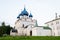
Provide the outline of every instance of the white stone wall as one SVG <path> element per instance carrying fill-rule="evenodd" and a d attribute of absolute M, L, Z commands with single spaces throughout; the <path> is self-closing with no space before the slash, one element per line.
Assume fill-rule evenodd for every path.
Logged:
<path fill-rule="evenodd" d="M 17 35 L 25 35 L 30 36 L 30 32 L 32 29 L 32 27 L 34 27 L 36 23 L 36 20 L 32 20 L 32 18 L 28 18 L 27 16 L 22 17 L 21 15 L 21 19 L 18 20 L 15 25 L 15 30 L 16 28 L 18 32 Z M 29 27 L 25 28 L 23 28 L 23 23 L 24 25 L 24 27 L 26 27 L 28 24 L 28 26 Z"/>
<path fill-rule="evenodd" d="M 59 33 L 60 28 L 60 19 L 58 20 L 57 20 L 47 23 L 47 24 L 51 29 L 52 27 L 52 36 L 59 36 L 60 31 Z M 58 22 L 59 22 L 59 23 L 55 23 Z M 53 24 L 52 25 L 52 23 L 53 23 Z"/>
<path fill-rule="evenodd" d="M 51 30 L 43 29 L 43 27 L 36 27 L 32 29 L 32 36 L 51 36 Z"/>
<path fill-rule="evenodd" d="M 58 30 L 58 36 L 60 36 L 60 30 Z"/>

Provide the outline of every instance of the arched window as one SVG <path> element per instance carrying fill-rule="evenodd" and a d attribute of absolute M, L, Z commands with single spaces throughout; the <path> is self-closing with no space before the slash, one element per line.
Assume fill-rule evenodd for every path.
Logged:
<path fill-rule="evenodd" d="M 24 24 L 22 25 L 23 27 L 24 29 Z"/>

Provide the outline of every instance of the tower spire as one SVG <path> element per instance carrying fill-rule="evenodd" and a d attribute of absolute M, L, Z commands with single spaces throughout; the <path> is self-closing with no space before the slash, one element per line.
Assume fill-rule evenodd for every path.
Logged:
<path fill-rule="evenodd" d="M 25 4 L 24 6 L 24 10 L 26 10 Z"/>

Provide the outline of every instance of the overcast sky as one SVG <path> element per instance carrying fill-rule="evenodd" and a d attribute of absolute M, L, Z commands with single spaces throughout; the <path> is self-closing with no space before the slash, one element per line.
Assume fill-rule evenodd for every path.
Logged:
<path fill-rule="evenodd" d="M 18 13 L 19 15 L 24 8 L 24 4 L 26 8 L 26 10 L 30 13 L 31 12 L 33 16 L 33 19 L 36 19 L 38 23 L 38 25 L 44 25 L 44 23 L 51 20 L 55 18 L 55 13 L 59 13 L 57 14 L 60 15 L 60 0 L 0 0 L 0 23 L 4 21 L 7 23 L 5 24 L 11 24 L 9 25 L 14 26 L 15 22 L 17 19 Z"/>

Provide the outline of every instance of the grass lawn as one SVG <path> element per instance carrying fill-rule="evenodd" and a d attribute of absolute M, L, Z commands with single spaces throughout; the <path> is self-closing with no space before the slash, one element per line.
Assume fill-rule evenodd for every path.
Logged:
<path fill-rule="evenodd" d="M 0 37 L 0 40 L 60 40 L 60 37 L 58 36 L 8 36 L 4 37 Z"/>

